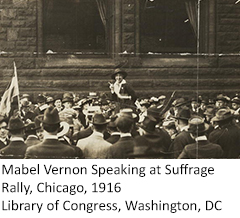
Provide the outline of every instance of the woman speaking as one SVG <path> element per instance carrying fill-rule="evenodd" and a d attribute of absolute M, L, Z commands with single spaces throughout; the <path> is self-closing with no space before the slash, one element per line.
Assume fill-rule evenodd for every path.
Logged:
<path fill-rule="evenodd" d="M 111 91 L 112 99 L 114 101 L 119 103 L 120 108 L 123 108 L 134 107 L 134 104 L 137 98 L 135 92 L 131 86 L 127 83 L 125 79 L 127 76 L 127 72 L 118 68 L 117 68 L 111 76 L 112 79 L 116 81 L 113 83 L 109 83 L 109 87 Z"/>

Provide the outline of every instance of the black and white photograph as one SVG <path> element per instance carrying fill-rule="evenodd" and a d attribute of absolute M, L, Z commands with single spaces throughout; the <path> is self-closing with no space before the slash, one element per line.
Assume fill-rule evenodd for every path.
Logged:
<path fill-rule="evenodd" d="M 0 0 L 0 159 L 236 159 L 240 158 L 240 0 Z"/>

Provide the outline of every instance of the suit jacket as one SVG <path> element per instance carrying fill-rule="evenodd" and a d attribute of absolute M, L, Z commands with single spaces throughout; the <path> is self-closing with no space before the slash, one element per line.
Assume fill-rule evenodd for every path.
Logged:
<path fill-rule="evenodd" d="M 238 158 L 238 157 L 240 154 L 240 129 L 236 126 L 232 124 L 229 124 L 221 128 L 218 128 L 212 131 L 209 136 L 209 141 L 213 143 L 219 144 L 222 147 L 223 151 L 223 158 Z"/>
<path fill-rule="evenodd" d="M 78 147 L 76 147 L 68 137 L 64 136 L 60 138 L 57 139 L 60 141 L 60 142 L 66 145 L 70 146 L 75 149 L 76 155 L 76 157 L 80 158 L 84 158 L 82 150 Z"/>
<path fill-rule="evenodd" d="M 25 141 L 25 143 L 28 147 L 34 145 L 39 144 L 41 142 L 38 138 L 37 136 L 33 135 L 29 135 Z"/>
<path fill-rule="evenodd" d="M 9 144 L 10 140 L 8 139 L 6 139 L 7 144 L 6 144 L 0 140 L 0 150 L 7 146 Z"/>
<path fill-rule="evenodd" d="M 21 110 L 21 115 L 23 118 L 22 119 L 25 124 L 27 120 L 31 120 L 33 123 L 36 116 L 36 114 L 31 111 L 29 111 L 24 115 L 22 111 Z"/>
<path fill-rule="evenodd" d="M 85 114 L 84 115 L 82 111 L 80 111 L 78 117 L 79 120 L 85 129 L 90 125 L 87 123 L 87 122 Z"/>
<path fill-rule="evenodd" d="M 4 148 L 0 150 L 0 158 L 5 159 L 23 159 L 27 148 L 27 146 L 24 142 L 19 140 L 20 141 L 10 141 L 9 145 Z"/>
<path fill-rule="evenodd" d="M 106 141 L 112 144 L 116 143 L 120 138 L 120 132 L 119 134 L 115 134 L 111 135 L 107 140 L 106 138 Z"/>
<path fill-rule="evenodd" d="M 71 147 L 67 145 L 63 144 L 56 139 L 44 139 L 43 142 L 40 143 L 27 148 L 26 154 L 25 157 L 27 159 L 69 159 L 78 158 L 74 149 L 74 148 Z"/>
<path fill-rule="evenodd" d="M 221 158 L 223 154 L 223 151 L 220 145 L 211 143 L 207 140 L 202 140 L 204 141 L 198 141 L 198 143 L 194 142 L 196 143 L 190 144 L 185 146 L 182 152 L 179 156 L 178 159 L 198 159 L 217 158 Z"/>
<path fill-rule="evenodd" d="M 136 147 L 136 142 L 134 138 L 130 136 L 125 136 L 127 137 L 122 137 L 114 144 L 109 148 L 108 154 L 108 158 L 111 159 L 124 159 L 128 158 L 128 155 L 133 152 L 133 149 L 135 145 Z"/>
<path fill-rule="evenodd" d="M 136 150 L 140 149 L 141 151 L 140 147 L 145 147 L 145 148 L 141 150 L 143 151 L 142 156 L 143 157 L 145 156 L 146 158 L 151 157 L 157 157 L 155 156 L 159 154 L 159 157 L 164 157 L 166 156 L 161 153 L 163 152 L 167 152 L 171 143 L 171 139 L 169 135 L 166 133 L 162 131 L 161 133 L 159 129 L 159 132 L 149 133 L 144 134 L 146 135 L 138 136 L 136 138 L 136 145 L 135 150 Z"/>
<path fill-rule="evenodd" d="M 195 143 L 195 141 L 190 135 L 190 133 L 189 133 L 184 130 L 178 134 L 173 141 L 170 147 L 169 151 L 172 152 L 172 157 L 174 158 L 178 158 L 178 157 L 181 153 L 186 145 L 190 144 Z"/>
<path fill-rule="evenodd" d="M 96 159 L 103 159 L 107 157 L 107 152 L 111 144 L 103 139 L 103 134 L 98 132 L 96 132 L 94 131 L 89 137 L 82 139 L 78 140 L 77 145 L 83 152 L 83 154 L 85 158 Z"/>

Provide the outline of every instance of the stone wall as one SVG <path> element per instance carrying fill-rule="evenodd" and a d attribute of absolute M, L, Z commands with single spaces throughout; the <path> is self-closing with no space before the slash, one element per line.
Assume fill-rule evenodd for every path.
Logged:
<path fill-rule="evenodd" d="M 13 60 L 17 65 L 20 89 L 21 93 L 37 94 L 40 93 L 58 94 L 67 91 L 75 92 L 84 95 L 91 91 L 97 91 L 101 93 L 109 93 L 108 84 L 113 69 L 119 65 L 124 67 L 129 74 L 127 79 L 133 86 L 139 96 L 147 96 L 165 94 L 169 94 L 176 89 L 178 95 L 192 95 L 196 93 L 198 88 L 199 94 L 215 95 L 217 93 L 222 92 L 233 95 L 235 93 L 240 91 L 240 56 L 238 55 L 240 50 L 240 4 L 234 4 L 236 0 L 216 0 L 216 9 L 217 13 L 216 20 L 216 31 L 217 45 L 216 52 L 225 54 L 221 55 L 200 56 L 198 63 L 196 56 L 191 55 L 186 57 L 174 56 L 141 57 L 138 53 L 139 44 L 137 8 L 138 7 L 137 0 L 122 0 L 121 9 L 121 31 L 115 31 L 115 34 L 120 34 L 117 38 L 121 39 L 121 54 L 113 58 L 109 57 L 84 57 L 84 58 L 72 56 L 59 57 L 52 55 L 37 56 L 38 38 L 37 16 L 38 12 L 37 7 L 39 2 L 35 0 L 0 0 L 1 4 L 0 13 L 0 94 L 2 94 L 10 81 L 13 70 Z"/>
<path fill-rule="evenodd" d="M 1 51 L 8 52 L 15 55 L 19 55 L 21 53 L 28 53 L 32 54 L 36 49 L 36 31 L 37 33 L 36 24 L 37 17 L 36 14 L 36 0 L 1 0 L 0 21 L 0 43 Z"/>
<path fill-rule="evenodd" d="M 220 53 L 239 53 L 240 51 L 240 2 L 237 4 L 235 4 L 236 0 L 218 0 L 217 9 L 217 51 Z"/>

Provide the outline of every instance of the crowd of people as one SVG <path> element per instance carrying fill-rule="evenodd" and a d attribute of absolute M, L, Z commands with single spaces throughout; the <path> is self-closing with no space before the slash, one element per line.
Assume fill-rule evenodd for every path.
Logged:
<path fill-rule="evenodd" d="M 134 158 L 168 158 L 190 159 L 203 158 L 240 158 L 240 98 L 236 95 L 231 98 L 219 93 L 213 100 L 205 96 L 181 97 L 176 98 L 173 94 L 169 99 L 164 94 L 158 97 L 138 98 L 133 89 L 126 81 L 127 73 L 120 69 L 116 69 L 112 75 L 113 83 L 109 83 L 110 95 L 99 96 L 94 92 L 90 92 L 88 96 L 79 98 L 74 93 L 65 93 L 61 96 L 47 96 L 39 94 L 34 104 L 29 94 L 23 94 L 20 99 L 20 109 L 13 112 L 11 116 L 0 115 L 0 158 L 38 158 L 42 159 L 51 158 L 81 158 L 119 159 Z"/>

